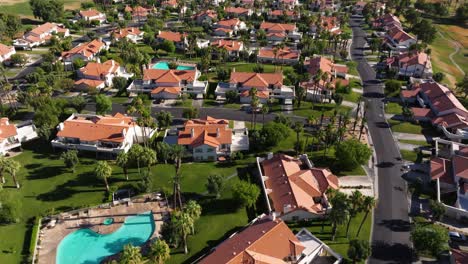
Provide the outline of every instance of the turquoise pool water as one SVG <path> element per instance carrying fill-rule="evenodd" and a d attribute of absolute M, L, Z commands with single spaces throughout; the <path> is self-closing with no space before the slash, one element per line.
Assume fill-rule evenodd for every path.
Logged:
<path fill-rule="evenodd" d="M 57 250 L 56 261 L 57 264 L 85 264 L 100 263 L 106 257 L 122 251 L 124 246 L 130 243 L 135 246 L 139 246 L 145 243 L 151 236 L 155 230 L 154 218 L 152 212 L 146 212 L 141 214 L 127 217 L 121 227 L 111 234 L 99 234 L 89 229 L 80 229 L 66 236 L 60 243 Z"/>
<path fill-rule="evenodd" d="M 169 68 L 169 64 L 166 62 L 158 62 L 151 67 L 154 69 L 159 69 L 168 70 Z M 194 70 L 195 68 L 196 67 L 190 66 L 186 66 L 180 65 L 175 69 L 180 70 Z"/>

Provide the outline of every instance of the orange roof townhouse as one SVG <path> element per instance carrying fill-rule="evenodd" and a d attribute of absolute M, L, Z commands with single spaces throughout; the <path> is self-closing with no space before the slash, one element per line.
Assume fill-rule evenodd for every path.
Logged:
<path fill-rule="evenodd" d="M 327 10 L 332 12 L 334 11 L 338 11 L 341 5 L 341 1 L 329 0 L 314 0 L 316 1 L 312 1 L 309 5 L 310 9 L 314 11 L 325 11 Z"/>
<path fill-rule="evenodd" d="M 284 24 L 280 23 L 262 22 L 259 28 L 265 31 L 267 36 L 267 40 L 272 43 L 278 43 L 282 42 L 287 39 L 291 40 L 295 42 L 299 42 L 302 37 L 302 33 L 297 31 L 297 28 L 295 24 Z"/>
<path fill-rule="evenodd" d="M 401 93 L 402 100 L 406 102 L 418 105 L 420 107 L 412 107 L 411 110 L 414 116 L 414 119 L 430 123 L 442 131 L 447 138 L 458 141 L 464 139 L 468 139 L 468 111 L 450 89 L 434 81 L 423 81 L 420 83 L 413 83 L 411 86 L 411 90 L 403 90 Z"/>
<path fill-rule="evenodd" d="M 196 161 L 214 161 L 223 158 L 229 157 L 233 151 L 249 150 L 249 144 L 247 129 L 233 129 L 229 128 L 229 121 L 224 119 L 218 119 L 208 116 L 203 119 L 194 119 L 186 121 L 183 129 L 176 132 L 177 140 L 172 140 L 170 139 L 174 133 L 169 131 L 166 135 L 165 142 L 178 144 L 183 146 L 187 149 L 187 153 Z"/>
<path fill-rule="evenodd" d="M 27 141 L 34 139 L 38 137 L 35 126 L 31 123 L 25 123 L 17 127 L 15 124 L 11 123 L 7 117 L 2 117 L 0 120 L 0 154 L 4 156 L 10 151 L 17 149 L 21 147 L 21 143 Z"/>
<path fill-rule="evenodd" d="M 281 48 L 269 47 L 262 47 L 259 51 L 257 57 L 257 61 L 261 63 L 269 63 L 280 64 L 293 65 L 298 63 L 301 54 L 299 50 L 292 49 L 288 47 Z"/>
<path fill-rule="evenodd" d="M 1 43 L 0 44 L 0 63 L 4 63 L 5 61 L 9 60 L 12 55 L 16 53 L 16 51 L 14 47 L 12 46 L 7 46 Z"/>
<path fill-rule="evenodd" d="M 77 19 L 82 19 L 88 22 L 95 21 L 99 21 L 99 24 L 101 24 L 105 22 L 106 20 L 106 15 L 94 9 L 90 9 L 86 10 L 81 10 L 76 16 Z"/>
<path fill-rule="evenodd" d="M 334 175 L 327 169 L 314 167 L 305 154 L 298 158 L 294 158 L 283 154 L 270 155 L 266 158 L 257 158 L 257 165 L 262 182 L 262 186 L 265 193 L 266 201 L 270 213 L 275 215 L 286 221 L 297 221 L 307 219 L 320 218 L 325 214 L 330 207 L 326 194 L 327 189 L 339 189 L 339 184 L 338 177 Z"/>
<path fill-rule="evenodd" d="M 283 18 L 286 18 L 293 21 L 298 21 L 300 18 L 301 17 L 299 12 L 291 10 L 288 10 L 276 9 L 274 10 L 270 10 L 268 13 L 268 19 L 272 21 L 277 21 Z"/>
<path fill-rule="evenodd" d="M 92 84 L 90 87 L 100 89 L 102 86 L 102 82 L 106 88 L 112 85 L 113 78 L 118 77 L 123 77 L 127 79 L 134 75 L 126 72 L 125 68 L 120 66 L 120 64 L 113 60 L 109 60 L 103 63 L 94 62 L 90 62 L 85 66 L 81 68 L 77 71 L 79 79 L 75 84 L 78 86 Z"/>
<path fill-rule="evenodd" d="M 125 38 L 129 41 L 135 43 L 137 43 L 143 40 L 144 32 L 139 29 L 140 28 L 134 27 L 126 27 L 128 28 L 115 29 L 111 34 L 111 36 L 114 40 L 119 41 Z"/>
<path fill-rule="evenodd" d="M 237 18 L 233 18 L 231 19 L 227 19 L 221 20 L 214 24 L 214 30 L 213 35 L 220 37 L 232 37 L 232 36 L 237 34 L 239 30 L 246 30 L 247 28 L 246 24 L 242 21 Z"/>
<path fill-rule="evenodd" d="M 336 35 L 341 34 L 340 24 L 338 19 L 337 17 L 329 16 L 322 16 L 320 17 L 319 18 L 320 23 L 311 23 L 309 29 L 311 33 L 315 36 L 316 36 L 317 32 L 324 31 L 326 31 Z"/>
<path fill-rule="evenodd" d="M 161 2 L 161 8 L 165 9 L 167 8 L 176 9 L 178 7 L 178 3 L 177 0 L 165 0 Z"/>
<path fill-rule="evenodd" d="M 387 31 L 384 42 L 388 47 L 388 48 L 396 52 L 403 52 L 407 51 L 410 47 L 411 46 L 417 42 L 416 38 L 412 36 L 399 27 L 396 26 L 391 28 Z"/>
<path fill-rule="evenodd" d="M 96 39 L 91 41 L 87 43 L 80 44 L 68 51 L 62 52 L 61 57 L 63 61 L 67 64 L 71 64 L 74 60 L 78 59 L 82 59 L 84 61 L 91 61 L 97 59 L 98 54 L 103 50 L 108 48 L 107 44 L 101 41 Z"/>
<path fill-rule="evenodd" d="M 235 91 L 239 93 L 241 103 L 246 104 L 250 103 L 251 99 L 250 92 L 251 88 L 256 88 L 258 92 L 257 95 L 261 103 L 265 103 L 270 99 L 278 99 L 284 104 L 291 104 L 294 97 L 294 89 L 291 87 L 283 85 L 283 73 L 265 73 L 243 72 L 236 72 L 234 68 L 228 83 L 219 82 L 215 92 L 218 101 L 224 101 L 225 99 L 226 92 L 231 91 Z"/>
<path fill-rule="evenodd" d="M 244 46 L 243 42 L 235 40 L 228 40 L 221 39 L 217 40 L 213 40 L 211 43 L 211 46 L 216 48 L 218 48 L 213 51 L 217 57 L 220 54 L 217 54 L 217 49 L 224 49 L 228 52 L 228 56 L 231 58 L 236 58 L 241 54 L 239 53 L 245 50 L 246 50 Z"/>
<path fill-rule="evenodd" d="M 387 30 L 391 28 L 396 27 L 401 29 L 402 27 L 401 23 L 398 17 L 392 14 L 388 13 L 377 18 L 373 23 L 373 27 L 377 29 L 380 29 Z"/>
<path fill-rule="evenodd" d="M 399 76 L 421 78 L 432 78 L 432 65 L 430 60 L 430 56 L 424 52 L 406 52 L 401 54 L 393 56 L 387 59 L 386 62 L 387 67 L 396 71 Z"/>
<path fill-rule="evenodd" d="M 295 235 L 285 222 L 272 216 L 262 215 L 256 218 L 240 231 L 231 235 L 225 240 L 215 247 L 205 256 L 200 260 L 199 264 L 214 264 L 227 263 L 232 264 L 255 263 L 283 264 L 292 263 L 300 264 L 319 263 L 340 263 L 343 258 L 306 229 L 302 229 Z"/>
<path fill-rule="evenodd" d="M 114 115 L 101 115 L 73 114 L 63 122 L 58 125 L 57 130 L 58 130 L 56 138 L 51 143 L 54 148 L 67 149 L 75 149 L 81 151 L 85 151 L 96 152 L 96 155 L 101 154 L 107 157 L 114 157 L 121 152 L 127 152 L 134 143 L 143 141 L 152 137 L 156 131 L 154 128 L 141 127 L 137 124 L 134 118 L 118 113 Z"/>
<path fill-rule="evenodd" d="M 144 70 L 144 75 L 142 80 L 136 80 L 126 89 L 130 92 L 139 93 L 149 93 L 153 99 L 178 99 L 182 93 L 188 94 L 192 94 L 197 98 L 203 98 L 203 95 L 207 92 L 208 82 L 197 81 L 201 74 L 193 65 L 192 69 L 185 69 L 181 70 L 173 69 L 159 69 L 153 68 Z M 185 68 L 191 68 L 188 66 L 182 66 Z"/>
<path fill-rule="evenodd" d="M 434 155 L 430 161 L 430 174 L 431 180 L 436 181 L 437 200 L 442 203 L 441 194 L 456 193 L 457 200 L 451 204 L 444 204 L 447 210 L 446 214 L 457 219 L 468 217 L 468 145 L 452 141 L 436 138 L 435 141 Z"/>
<path fill-rule="evenodd" d="M 188 46 L 187 34 L 186 33 L 182 33 L 169 31 L 159 31 L 157 35 L 157 41 L 162 42 L 166 40 L 166 41 L 170 41 L 174 43 L 177 50 L 186 50 Z"/>
<path fill-rule="evenodd" d="M 225 11 L 228 16 L 231 17 L 241 17 L 245 18 L 250 17 L 253 13 L 252 9 L 248 8 L 238 7 L 225 7 Z"/>
<path fill-rule="evenodd" d="M 280 9 L 292 10 L 297 6 L 299 5 L 299 1 L 297 0 L 275 0 L 273 3 L 273 8 Z"/>
<path fill-rule="evenodd" d="M 147 20 L 147 16 L 152 13 L 153 9 L 151 8 L 147 8 L 140 6 L 132 7 L 127 5 L 124 10 L 126 12 L 130 13 L 132 17 L 132 20 L 137 21 L 143 21 Z"/>
<path fill-rule="evenodd" d="M 204 10 L 194 15 L 193 18 L 196 22 L 197 24 L 202 25 L 211 25 L 216 20 L 218 16 L 216 11 L 215 10 L 207 9 L 209 10 Z"/>
<path fill-rule="evenodd" d="M 62 34 L 64 37 L 69 36 L 69 30 L 61 25 L 54 23 L 50 23 L 48 22 L 39 26 L 38 26 L 30 31 L 25 33 L 22 38 L 14 40 L 13 45 L 15 48 L 26 49 L 31 49 L 34 47 L 48 43 L 53 34 L 58 34 L 58 35 Z"/>

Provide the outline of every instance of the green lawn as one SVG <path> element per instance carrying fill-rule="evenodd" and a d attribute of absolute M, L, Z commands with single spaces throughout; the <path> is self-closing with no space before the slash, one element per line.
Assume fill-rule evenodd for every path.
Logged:
<path fill-rule="evenodd" d="M 408 161 L 415 162 L 417 161 L 417 152 L 408 150 L 401 149 L 400 151 L 403 159 Z"/>
<path fill-rule="evenodd" d="M 29 0 L 25 0 L 23 1 L 18 1 L 14 4 L 2 4 L 1 8 L 3 13 L 10 14 L 15 14 L 24 17 L 33 17 L 33 14 L 29 4 Z M 91 2 L 91 0 L 79 0 L 81 1 L 73 0 L 63 0 L 65 10 L 66 9 L 79 9 L 81 3 L 87 2 Z"/>
<path fill-rule="evenodd" d="M 117 96 L 113 96 L 115 97 L 111 97 L 112 102 L 116 104 L 123 104 L 128 102 L 129 98 L 130 97 Z"/>
<path fill-rule="evenodd" d="M 347 94 L 345 93 L 341 93 L 341 96 L 342 94 L 344 100 L 347 101 L 353 102 L 356 103 L 358 102 L 360 97 L 361 97 L 361 94 L 351 91 L 351 92 Z"/>
<path fill-rule="evenodd" d="M 404 122 L 396 120 L 387 120 L 389 124 L 391 127 L 392 131 L 397 132 L 403 133 L 418 134 L 422 134 L 422 127 L 418 125 L 413 124 L 408 122 Z"/>
<path fill-rule="evenodd" d="M 235 68 L 236 71 L 241 72 L 253 72 L 254 67 L 258 64 L 254 63 L 238 62 L 228 62 L 226 64 L 228 68 L 233 69 Z M 269 64 L 259 64 L 264 67 L 264 72 L 267 73 L 273 73 L 273 72 L 282 70 L 284 71 L 287 69 L 292 70 L 294 69 L 290 66 L 283 66 L 277 65 L 277 66 Z"/>
<path fill-rule="evenodd" d="M 294 114 L 299 116 L 306 117 L 312 116 L 316 118 L 320 118 L 321 116 L 322 110 L 325 116 L 329 116 L 333 115 L 334 109 L 338 109 L 338 111 L 349 111 L 350 109 L 349 107 L 343 106 L 338 106 L 338 107 L 334 104 L 330 104 L 324 103 L 323 104 L 319 103 L 306 102 L 302 102 L 300 108 L 295 107 L 293 111 Z"/>
<path fill-rule="evenodd" d="M 357 70 L 357 63 L 353 61 L 349 62 L 347 62 L 346 65 L 347 65 L 349 69 L 348 73 L 352 75 L 359 76 L 359 74 Z"/>
<path fill-rule="evenodd" d="M 337 233 L 335 241 L 331 241 L 332 233 L 332 229 L 331 224 L 326 220 L 323 233 L 321 226 L 323 221 L 317 220 L 313 221 L 309 223 L 305 223 L 289 224 L 293 231 L 297 232 L 303 227 L 307 228 L 310 232 L 329 246 L 336 252 L 345 258 L 347 257 L 347 252 L 349 245 L 349 240 L 357 238 L 356 237 L 357 231 L 362 220 L 364 216 L 364 213 L 360 213 L 351 221 L 349 235 L 349 239 L 346 236 L 346 225 L 338 226 Z M 368 241 L 370 237 L 372 218 L 372 214 L 369 214 L 365 221 L 358 238 L 359 239 Z"/>
<path fill-rule="evenodd" d="M 393 102 L 388 102 L 385 107 L 385 112 L 388 114 L 402 114 L 402 108 L 400 104 Z"/>
<path fill-rule="evenodd" d="M 0 258 L 0 263 L 20 263 L 26 257 L 29 250 L 30 228 L 26 223 L 35 216 L 48 214 L 52 209 L 63 211 L 102 203 L 105 196 L 105 190 L 102 180 L 96 179 L 93 173 L 96 162 L 93 156 L 89 157 L 80 157 L 80 163 L 74 173 L 64 167 L 63 161 L 59 159 L 58 154 L 53 154 L 49 144 L 38 141 L 24 145 L 23 153 L 14 158 L 21 163 L 21 168 L 18 174 L 18 178 L 22 187 L 18 190 L 13 187 L 12 180 L 8 178 L 3 191 L 9 192 L 18 200 L 22 202 L 21 215 L 21 223 L 4 226 L 0 226 L 0 237 L 10 239 L 0 239 Z M 211 243 L 218 240 L 226 233 L 237 227 L 245 225 L 248 221 L 246 211 L 242 209 L 236 210 L 223 208 L 221 204 L 207 200 L 201 200 L 202 205 L 205 205 L 205 213 L 197 224 L 197 234 L 189 239 L 191 253 L 187 255 L 173 255 L 174 263 L 180 263 Z M 209 174 L 231 175 L 238 170 L 254 160 L 250 159 L 236 164 L 199 163 L 187 164 L 182 164 L 182 175 L 181 188 L 184 193 L 203 194 L 206 190 L 204 185 Z M 171 190 L 171 178 L 174 174 L 173 165 L 159 164 L 152 167 L 152 189 L 156 191 L 162 188 Z M 135 186 L 141 178 L 135 168 L 130 169 L 130 181 L 126 181 L 121 169 L 113 165 L 114 172 L 108 183 L 112 186 L 123 186 L 130 185 Z M 229 199 L 230 195 L 229 187 L 221 199 Z"/>
<path fill-rule="evenodd" d="M 426 142 L 426 141 L 411 140 L 407 140 L 402 139 L 398 140 L 403 143 L 415 145 L 422 146 L 431 146 L 431 144 Z"/>

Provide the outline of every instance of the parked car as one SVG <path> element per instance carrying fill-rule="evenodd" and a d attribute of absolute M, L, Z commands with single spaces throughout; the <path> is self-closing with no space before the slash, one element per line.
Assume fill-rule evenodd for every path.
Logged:
<path fill-rule="evenodd" d="M 457 232 L 453 231 L 449 231 L 449 236 L 450 240 L 459 242 L 466 241 L 466 236 Z"/>

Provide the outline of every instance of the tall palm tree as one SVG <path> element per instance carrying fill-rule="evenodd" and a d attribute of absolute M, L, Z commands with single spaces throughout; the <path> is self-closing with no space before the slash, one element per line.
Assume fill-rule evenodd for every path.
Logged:
<path fill-rule="evenodd" d="M 175 175 L 173 178 L 173 196 L 174 194 L 173 206 L 174 210 L 178 208 L 177 207 L 178 205 L 181 210 L 182 208 L 182 202 L 180 190 L 180 183 L 181 177 L 180 170 L 181 166 L 182 158 L 185 152 L 185 150 L 183 146 L 179 145 L 174 145 L 171 150 L 171 157 L 173 158 L 175 167 Z"/>
<path fill-rule="evenodd" d="M 257 88 L 253 87 L 254 88 L 251 88 L 249 92 L 249 96 L 251 97 L 251 101 L 250 103 L 252 111 L 253 125 L 253 129 L 256 130 L 256 114 L 258 107 L 259 103 L 260 104 L 257 93 L 258 92 Z"/>
<path fill-rule="evenodd" d="M 369 196 L 365 196 L 363 200 L 361 205 L 362 205 L 360 209 L 365 212 L 365 214 L 360 225 L 356 235 L 356 237 L 359 237 L 360 232 L 363 225 L 367 218 L 370 211 L 375 207 L 376 203 L 376 201 L 374 197 Z"/>
<path fill-rule="evenodd" d="M 122 168 L 123 171 L 127 181 L 129 180 L 128 173 L 129 156 L 126 152 L 122 151 L 117 155 L 116 162 L 117 165 Z"/>
<path fill-rule="evenodd" d="M 299 141 L 300 135 L 304 130 L 303 123 L 299 121 L 295 123 L 294 130 L 296 133 L 296 144 L 297 148 L 296 151 L 296 155 L 298 155 L 299 147 Z"/>
<path fill-rule="evenodd" d="M 193 229 L 194 222 L 190 215 L 184 212 L 178 211 L 174 211 L 172 215 L 172 220 L 171 220 L 174 225 L 174 228 L 177 233 L 180 237 L 182 237 L 184 244 L 184 251 L 186 255 L 188 252 L 187 242 L 187 238 L 190 233 Z"/>
<path fill-rule="evenodd" d="M 20 185 L 16 177 L 16 173 L 19 171 L 20 167 L 20 163 L 12 159 L 6 159 L 5 170 L 8 174 L 10 174 L 13 179 L 15 185 L 19 190 L 20 186 Z"/>
<path fill-rule="evenodd" d="M 142 152 L 141 155 L 141 159 L 143 163 L 147 166 L 147 170 L 149 171 L 151 167 L 151 166 L 157 162 L 157 159 L 156 152 L 152 149 L 148 147 L 144 147 Z"/>
<path fill-rule="evenodd" d="M 0 184 L 5 184 L 6 181 L 5 178 L 4 174 L 6 170 L 6 165 L 7 159 L 2 155 L 0 155 Z"/>
<path fill-rule="evenodd" d="M 328 217 L 330 220 L 332 224 L 332 241 L 334 241 L 336 236 L 338 224 L 339 225 L 345 224 L 348 221 L 349 217 L 349 211 L 346 197 L 345 193 L 337 192 L 334 196 L 331 201 L 332 205 L 332 209 L 329 214 Z"/>
<path fill-rule="evenodd" d="M 186 212 L 193 220 L 194 221 L 198 220 L 201 215 L 202 211 L 202 207 L 195 201 L 194 200 L 190 200 L 186 205 L 184 210 L 185 214 Z M 194 224 L 192 227 L 192 232 L 190 233 L 194 234 L 195 233 L 194 228 Z"/>
<path fill-rule="evenodd" d="M 355 217 L 361 208 L 360 207 L 364 198 L 362 194 L 359 190 L 356 190 L 352 192 L 352 194 L 348 197 L 348 201 L 350 205 L 349 212 L 349 216 L 350 216 L 347 223 L 346 231 L 346 235 L 348 238 L 350 224 L 352 219 Z"/>
<path fill-rule="evenodd" d="M 109 191 L 108 177 L 110 177 L 112 173 L 112 167 L 110 166 L 109 165 L 107 161 L 98 161 L 97 165 L 95 168 L 94 172 L 97 178 L 99 178 L 103 179 L 107 191 Z"/>
<path fill-rule="evenodd" d="M 153 261 L 158 264 L 162 264 L 166 262 L 170 257 L 170 249 L 168 245 L 165 241 L 161 239 L 157 239 L 151 246 L 151 252 L 150 254 Z"/>
<path fill-rule="evenodd" d="M 137 163 L 138 172 L 141 177 L 140 164 L 141 160 L 141 156 L 143 152 L 143 148 L 142 146 L 137 144 L 133 144 L 128 153 L 129 159 Z"/>
<path fill-rule="evenodd" d="M 265 124 L 265 113 L 266 115 L 269 111 L 269 107 L 266 105 L 262 105 L 262 106 L 261 110 L 262 116 L 263 127 Z"/>

